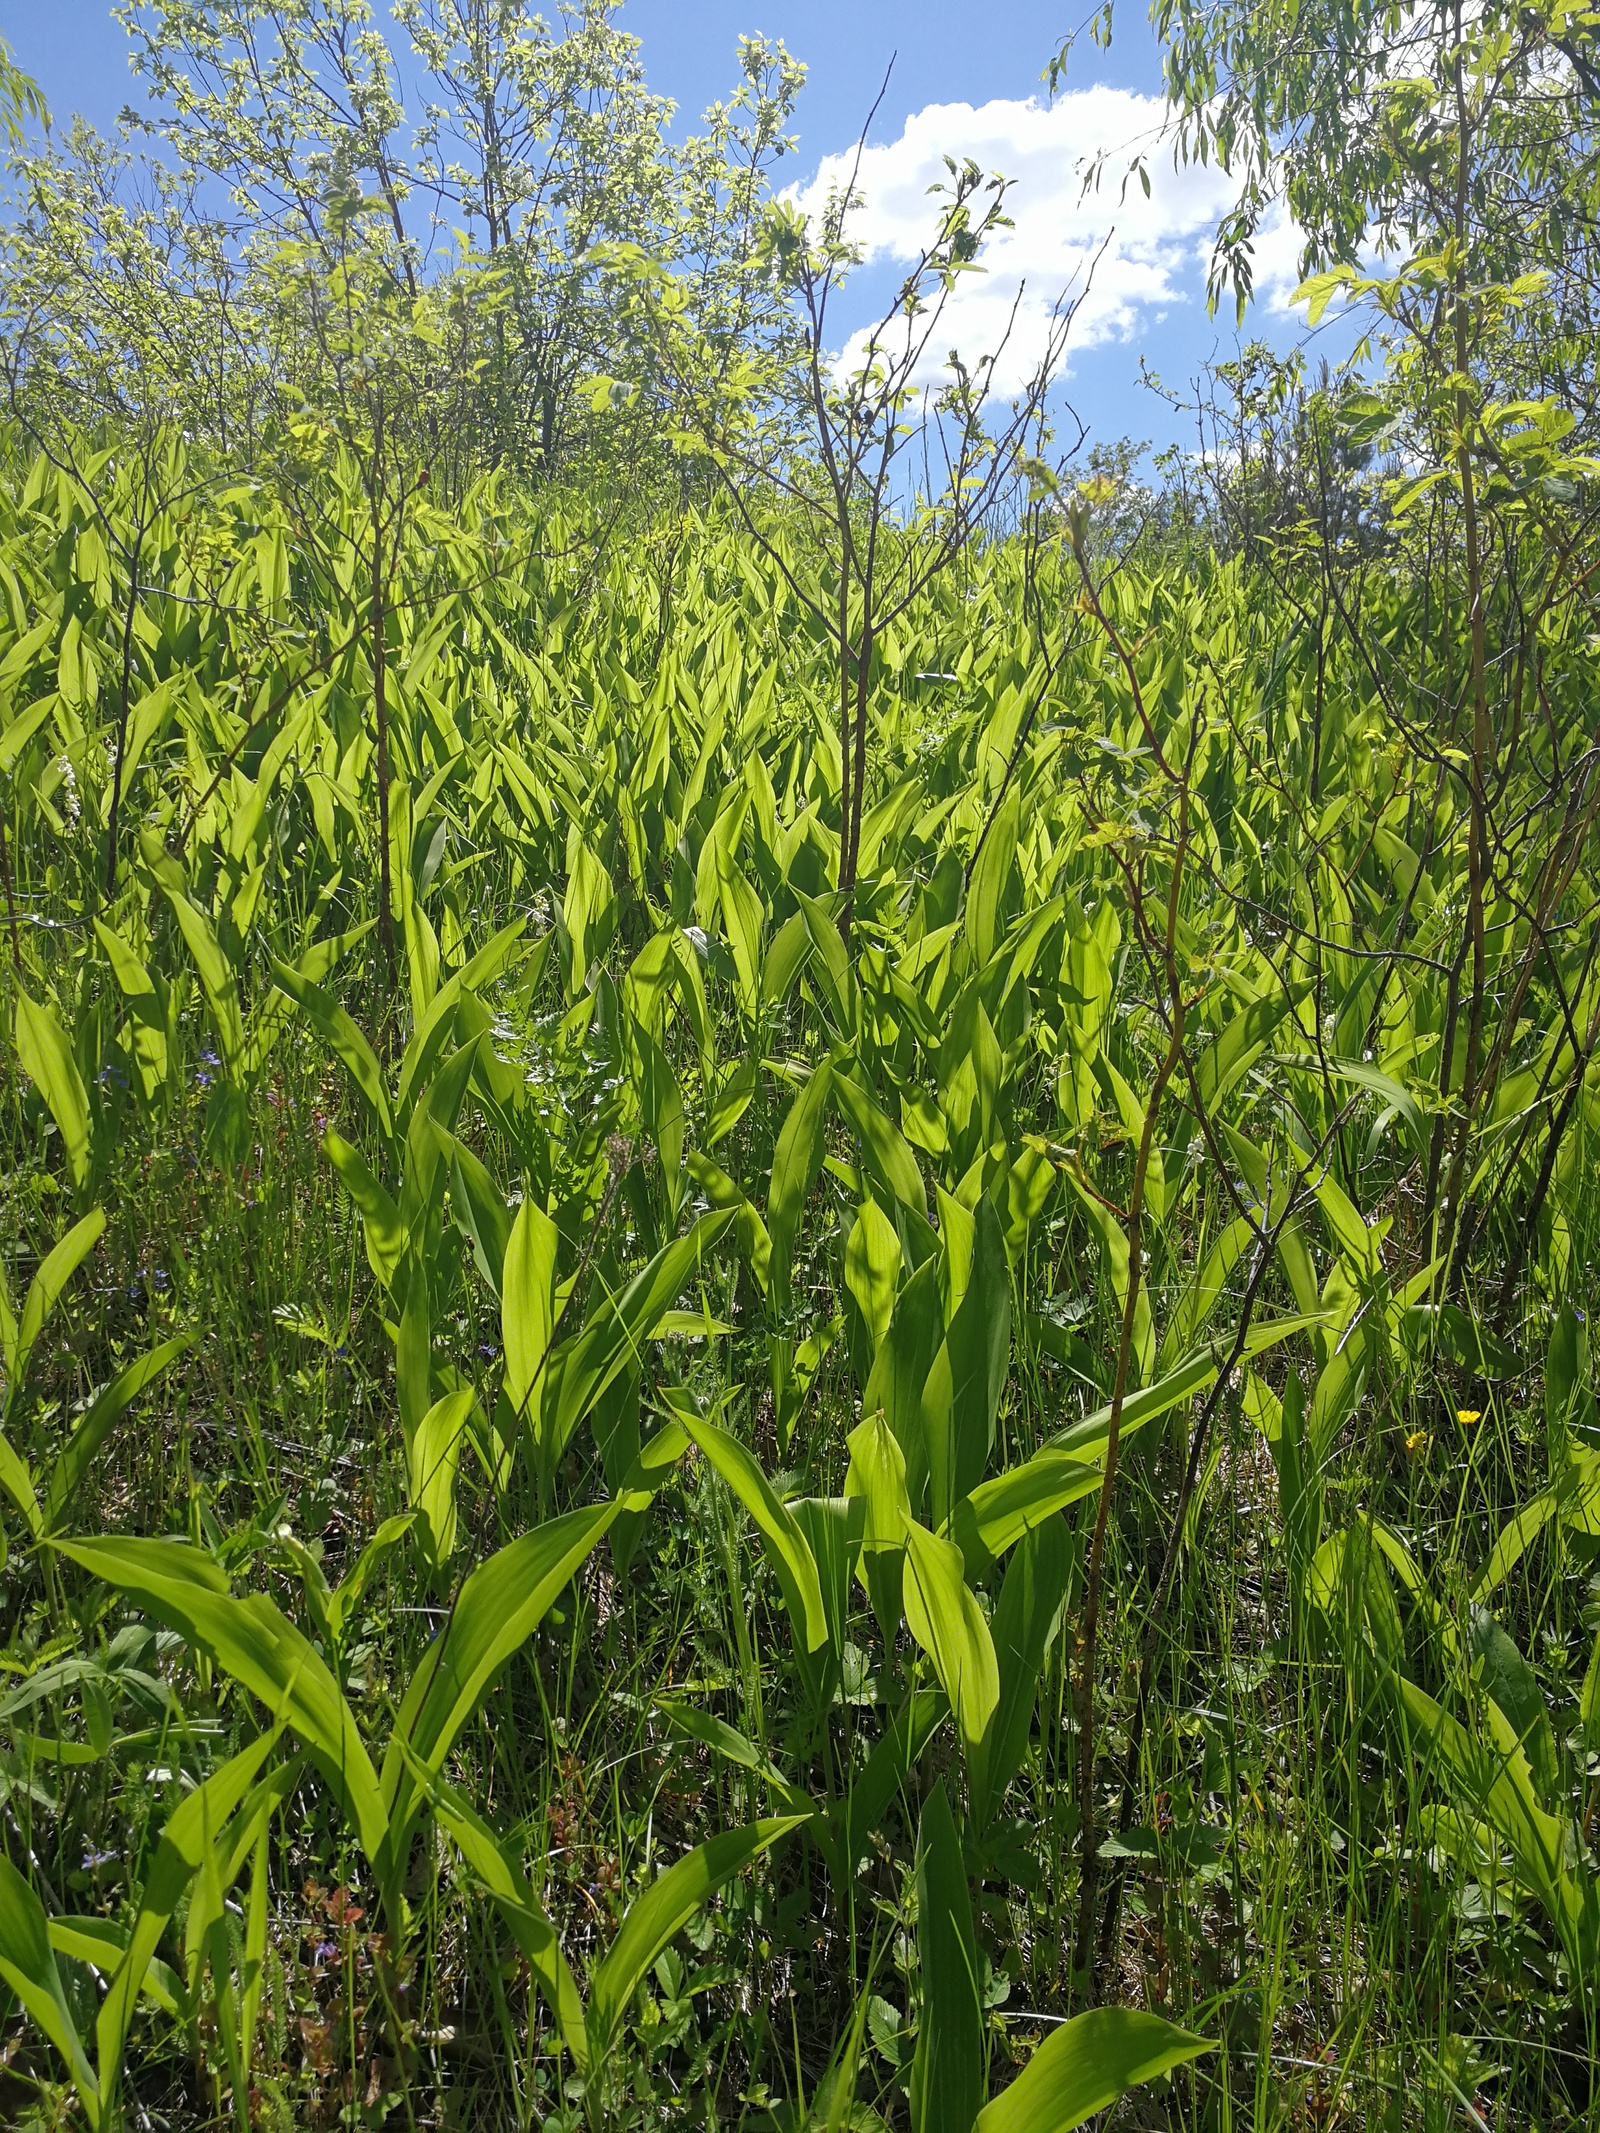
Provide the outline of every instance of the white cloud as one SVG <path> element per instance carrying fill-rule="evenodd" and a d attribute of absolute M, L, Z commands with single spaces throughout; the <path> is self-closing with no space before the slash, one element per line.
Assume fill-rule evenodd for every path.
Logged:
<path fill-rule="evenodd" d="M 999 233 L 984 250 L 985 274 L 963 277 L 930 348 L 930 381 L 954 345 L 968 364 L 998 348 L 1020 293 L 1016 323 L 993 382 L 998 392 L 1014 392 L 1032 372 L 1046 344 L 1053 308 L 1064 293 L 1080 296 L 1069 345 L 1075 350 L 1135 338 L 1177 305 L 1202 304 L 1212 231 L 1234 196 L 1234 182 L 1213 167 L 1176 168 L 1160 137 L 1166 108 L 1161 99 L 1103 86 L 1066 93 L 1047 106 L 1033 99 L 932 105 L 906 118 L 898 140 L 864 149 L 857 184 L 864 201 L 848 227 L 871 263 L 915 261 L 933 233 L 939 204 L 927 188 L 949 180 L 943 157 L 966 158 L 1013 181 L 1005 202 L 1015 227 Z M 1279 214 L 1258 243 L 1257 293 L 1278 308 L 1294 284 L 1294 231 Z M 846 182 L 856 157 L 854 150 L 825 157 L 814 180 L 790 194 L 804 211 L 819 213 L 831 189 Z M 1144 153 L 1151 192 L 1125 173 L 1139 152 Z M 1099 184 L 1085 192 L 1085 172 L 1103 155 Z M 843 350 L 846 365 L 862 343 L 858 332 Z"/>

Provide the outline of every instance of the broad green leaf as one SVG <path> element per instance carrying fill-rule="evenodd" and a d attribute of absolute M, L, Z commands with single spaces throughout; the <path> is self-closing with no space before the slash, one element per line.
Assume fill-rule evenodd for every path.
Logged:
<path fill-rule="evenodd" d="M 57 1542 L 61 1551 L 89 1573 L 127 1592 L 136 1604 L 179 1633 L 267 1707 L 276 1722 L 292 1726 L 327 1783 L 369 1860 L 378 1863 L 389 1824 L 376 1774 L 346 1702 L 321 1656 L 264 1595 L 232 1597 L 214 1566 L 198 1549 L 165 1540 L 109 1538 Z"/>
<path fill-rule="evenodd" d="M 771 1243 L 771 1280 L 774 1299 L 781 1310 L 787 1308 L 796 1234 L 804 1204 L 821 1163 L 825 1117 L 832 1084 L 832 1070 L 827 1059 L 817 1065 L 791 1105 L 782 1125 L 774 1153 L 765 1223 Z"/>
<path fill-rule="evenodd" d="M 429 1408 L 408 1447 L 408 1496 L 421 1521 L 426 1558 L 434 1567 L 444 1562 L 454 1550 L 457 1522 L 455 1496 L 461 1438 L 475 1401 L 471 1386 L 448 1393 Z"/>
<path fill-rule="evenodd" d="M 362 1550 L 354 1566 L 327 1597 L 325 1604 L 328 1631 L 334 1642 L 341 1642 L 348 1625 L 365 1594 L 368 1584 L 383 1560 L 414 1526 L 418 1513 L 409 1511 L 386 1518 Z"/>
<path fill-rule="evenodd" d="M 43 1259 L 30 1284 L 19 1325 L 14 1328 L 4 1346 L 9 1395 L 13 1398 L 20 1389 L 34 1344 L 72 1276 L 102 1235 L 106 1224 L 103 1210 L 95 1207 L 61 1238 Z"/>
<path fill-rule="evenodd" d="M 112 1427 L 143 1390 L 192 1344 L 192 1336 L 184 1335 L 168 1340 L 133 1362 L 105 1387 L 81 1418 L 51 1471 L 44 1506 L 44 1531 L 52 1533 L 58 1530 L 75 1492 Z"/>
<path fill-rule="evenodd" d="M 236 974 L 230 961 L 219 944 L 211 922 L 176 881 L 170 879 L 164 869 L 157 874 L 196 969 L 211 1012 L 225 1063 L 231 1075 L 238 1071 L 244 1047 L 244 1035 Z"/>
<path fill-rule="evenodd" d="M 1592 1754 L 1600 1751 L 1600 1628 L 1597 1628 L 1595 1643 L 1579 1696 L 1578 1715 L 1586 1746 Z"/>
<path fill-rule="evenodd" d="M 883 1734 L 852 1783 L 843 1803 L 835 1811 L 836 1850 L 846 1873 L 853 1874 L 866 1854 L 871 1832 L 879 1826 L 891 1803 L 898 1798 L 908 1817 L 916 1795 L 912 1777 L 933 1734 L 948 1712 L 948 1704 L 940 1689 L 915 1689 Z"/>
<path fill-rule="evenodd" d="M 1012 781 L 971 868 L 966 897 L 965 927 L 978 969 L 989 963 L 998 939 L 1001 909 L 1006 887 L 1015 862 L 1021 822 L 1022 791 L 1019 782 Z"/>
<path fill-rule="evenodd" d="M 1152 1385 L 1129 1394 L 1124 1403 L 1120 1426 L 1121 1438 L 1125 1438 L 1210 1386 L 1233 1351 L 1233 1336 L 1218 1336 Z M 1107 1405 L 1055 1435 L 1051 1442 L 1055 1448 L 1086 1458 L 1096 1458 L 1109 1432 L 1111 1409 Z M 1267 1321 L 1252 1327 L 1240 1347 L 1237 1362 L 1243 1364 L 1285 1340 L 1324 1322 L 1318 1315 L 1304 1315 L 1282 1320 Z"/>
<path fill-rule="evenodd" d="M 878 1351 L 863 1397 L 863 1412 L 883 1414 L 902 1452 L 909 1500 L 917 1509 L 927 1488 L 928 1462 L 922 1418 L 922 1395 L 939 1346 L 942 1327 L 938 1259 L 929 1258 L 909 1277 L 898 1294 L 886 1339 Z"/>
<path fill-rule="evenodd" d="M 761 1216 L 733 1179 L 708 1157 L 697 1151 L 689 1151 L 685 1166 L 713 1208 L 726 1208 L 732 1210 L 734 1233 L 739 1249 L 764 1295 L 770 1288 L 771 1240 Z"/>
<path fill-rule="evenodd" d="M 766 1474 L 752 1453 L 728 1432 L 680 1407 L 676 1411 L 683 1428 L 743 1505 L 760 1532 L 791 1617 L 799 1649 L 807 1654 L 821 1650 L 828 1640 L 828 1624 L 817 1566 L 805 1537 L 789 1509 L 779 1500 Z"/>
<path fill-rule="evenodd" d="M 963 1851 L 942 1779 L 936 1783 L 923 1809 L 918 1834 L 916 1869 L 917 1941 L 922 1990 L 922 2013 L 910 2081 L 910 2119 L 913 2133 L 970 2133 L 987 2088 L 987 2051 L 979 1959 Z"/>
<path fill-rule="evenodd" d="M 1118 1320 L 1126 1310 L 1130 1281 L 1130 1256 L 1127 1232 L 1118 1216 L 1090 1191 L 1070 1168 L 1068 1174 L 1092 1229 L 1100 1242 L 1103 1262 L 1115 1300 Z M 1148 1283 L 1141 1279 L 1134 1301 L 1131 1359 L 1135 1375 L 1146 1383 L 1154 1376 L 1156 1367 L 1156 1346 Z"/>
<path fill-rule="evenodd" d="M 859 1069 L 834 1069 L 833 1088 L 839 1109 L 861 1142 L 867 1170 L 916 1218 L 926 1222 L 927 1208 L 926 1190 L 911 1145 L 872 1096 Z"/>
<path fill-rule="evenodd" d="M 1200 1053 L 1195 1064 L 1195 1081 L 1206 1112 L 1210 1115 L 1266 1049 L 1267 1042 L 1295 999 L 1292 990 L 1276 987 L 1250 1000 L 1227 1024 L 1213 1042 Z"/>
<path fill-rule="evenodd" d="M 111 1979 L 97 2019 L 96 2032 L 101 2109 L 108 2114 L 115 2099 L 128 2030 L 155 1951 L 187 1888 L 234 1813 L 256 1782 L 262 1765 L 277 1747 L 277 1728 L 270 1728 L 220 1767 L 182 1800 L 168 1819 L 140 1894 L 138 1909 L 122 1961 Z"/>
<path fill-rule="evenodd" d="M 1490 1696 L 1510 1723 L 1527 1758 L 1535 1785 L 1546 1805 L 1555 1798 L 1560 1782 L 1560 1769 L 1553 1730 L 1536 1675 L 1512 1639 L 1484 1608 L 1475 1605 L 1470 1611 L 1464 1650 L 1475 1681 Z"/>
<path fill-rule="evenodd" d="M 372 1272 L 386 1290 L 392 1290 L 409 1241 L 409 1232 L 397 1205 L 356 1148 L 331 1130 L 323 1141 L 326 1152 L 362 1218 L 365 1247 Z"/>
<path fill-rule="evenodd" d="M 867 1337 L 869 1358 L 874 1359 L 886 1336 L 891 1321 L 902 1257 L 898 1233 L 870 1195 L 863 1203 L 850 1230 L 845 1247 L 845 1284 L 859 1311 Z M 864 1378 L 872 1365 L 869 1360 L 862 1374 Z"/>
<path fill-rule="evenodd" d="M 720 836 L 714 841 L 718 894 L 723 920 L 738 977 L 739 1001 L 746 1014 L 754 1015 L 760 995 L 763 926 L 761 906 L 751 884 Z"/>
<path fill-rule="evenodd" d="M 501 1318 L 505 1362 L 504 1391 L 514 1413 L 523 1418 L 538 1412 L 534 1396 L 552 1344 L 557 1314 L 557 1257 L 560 1239 L 555 1223 L 531 1197 L 524 1197 L 512 1224 L 502 1265 Z"/>
<path fill-rule="evenodd" d="M 834 918 L 822 902 L 794 888 L 804 926 L 817 956 L 817 964 L 830 1015 L 842 1035 L 855 1029 L 857 1014 L 856 984 L 845 945 Z"/>
<path fill-rule="evenodd" d="M 91 1966 L 105 1978 L 112 1976 L 125 1956 L 130 1930 L 118 1921 L 99 1917 L 56 1917 L 49 1920 L 49 1940 L 55 1951 Z M 180 2019 L 180 1999 L 184 1988 L 169 1964 L 152 1957 L 141 1987 L 142 1995 L 166 2017 Z"/>
<path fill-rule="evenodd" d="M 628 2015 L 636 1988 L 656 1959 L 714 1892 L 762 1853 L 809 1819 L 809 1815 L 790 1815 L 760 1821 L 725 1832 L 688 1852 L 633 1901 L 613 1944 L 591 1978 L 588 2022 L 591 2063 L 608 2056 Z"/>
<path fill-rule="evenodd" d="M 906 1623 L 915 1641 L 927 1653 L 949 1701 L 969 1759 L 976 1753 L 999 1702 L 998 1666 L 989 1627 L 972 1591 L 966 1586 L 961 1550 L 912 1521 L 907 1525 L 907 1550 L 903 1590 Z"/>
<path fill-rule="evenodd" d="M 275 957 L 272 961 L 274 982 L 281 991 L 297 1003 L 330 1044 L 347 1069 L 386 1140 L 393 1139 L 394 1124 L 378 1060 L 368 1040 L 342 1006 L 330 994 Z"/>
<path fill-rule="evenodd" d="M 904 1549 L 906 1524 L 911 1515 L 905 1480 L 905 1461 L 899 1446 L 882 1413 L 874 1413 L 852 1430 L 846 1441 L 851 1456 L 845 1482 L 846 1497 L 861 1497 L 866 1505 L 862 1546 L 864 1551 Z"/>
<path fill-rule="evenodd" d="M 1132 2086 L 1160 2076 L 1215 2047 L 1208 2041 L 1142 2009 L 1104 2007 L 1090 2009 L 1052 2030 L 1014 2081 L 978 2113 L 973 2133 L 1068 2133 L 1110 2106 Z"/>
<path fill-rule="evenodd" d="M 580 2069 L 588 2065 L 588 2048 L 581 1996 L 554 1929 L 527 1880 L 498 1837 L 455 1789 L 419 1765 L 416 1773 L 420 1781 L 425 1776 L 433 1812 L 507 1922 L 560 2027 L 562 2038 Z"/>
<path fill-rule="evenodd" d="M 618 1298 L 604 1297 L 579 1334 L 562 1348 L 560 1382 L 551 1437 L 545 1448 L 548 1460 L 560 1456 L 578 1423 L 621 1369 L 637 1370 L 664 1314 L 674 1305 L 690 1278 L 731 1221 L 731 1211 L 711 1210 L 699 1217 L 689 1230 L 662 1249 L 630 1282 Z"/>
<path fill-rule="evenodd" d="M 1508 1848 L 1526 1888 L 1542 1903 L 1559 1928 L 1567 1918 L 1563 1825 L 1541 1807 L 1536 1797 L 1528 1764 L 1508 1720 L 1500 1719 L 1503 1741 L 1480 1742 L 1413 1682 L 1401 1677 L 1398 1686 L 1405 1715 L 1414 1732 L 1413 1747 L 1424 1767 L 1431 1761 L 1470 1812 L 1488 1822 Z M 1498 1709 L 1491 1703 L 1487 1708 L 1492 1725 Z"/>
<path fill-rule="evenodd" d="M 1076 1550 L 1063 1520 L 1055 1515 L 1026 1533 L 1011 1556 L 990 1627 L 998 1673 L 999 1698 L 992 1721 L 969 1765 L 971 1814 L 980 1829 L 997 1807 L 1026 1753 L 1040 1672 L 1065 1596 Z"/>
<path fill-rule="evenodd" d="M 922 1413 L 934 1524 L 945 1526 L 956 1504 L 978 1485 L 988 1461 L 1009 1366 L 1011 1315 L 1011 1282 L 1003 1234 L 991 1197 L 981 1196 L 973 1224 L 973 1251 L 965 1289 L 923 1390 Z"/>
<path fill-rule="evenodd" d="M 470 1239 L 478 1269 L 498 1297 L 502 1291 L 504 1260 L 512 1222 L 503 1199 L 487 1169 L 459 1139 L 451 1136 L 451 1206 L 456 1219 Z"/>
<path fill-rule="evenodd" d="M 1201 1268 L 1180 1299 L 1163 1335 L 1157 1368 L 1169 1371 L 1194 1345 L 1221 1300 L 1229 1277 L 1256 1235 L 1256 1225 L 1248 1215 L 1238 1215 L 1224 1227 L 1211 1244 Z"/>
<path fill-rule="evenodd" d="M 977 1577 L 1022 1537 L 1080 1498 L 1098 1491 L 1101 1483 L 1100 1465 L 1054 1446 L 1045 1446 L 1029 1460 L 978 1486 L 955 1507 L 948 1532 L 961 1549 L 969 1577 Z"/>
<path fill-rule="evenodd" d="M 465 1579 L 444 1625 L 423 1656 L 405 1693 L 383 1768 L 383 1799 L 391 1815 L 392 1870 L 403 1871 L 414 1799 L 399 1742 L 430 1771 L 439 1772 L 461 1730 L 481 1705 L 503 1665 L 531 1634 L 611 1524 L 618 1506 L 607 1503 L 562 1514 L 500 1549 Z"/>
<path fill-rule="evenodd" d="M 63 2057 L 90 2127 L 97 2128 L 102 2120 L 99 2086 L 78 2034 L 50 1940 L 48 1919 L 37 1895 L 4 1854 L 0 1852 L 0 1974 L 35 2023 Z"/>
<path fill-rule="evenodd" d="M 36 1493 L 34 1476 L 27 1463 L 0 1430 L 0 1484 L 12 1500 L 31 1533 L 36 1539 L 44 1536 L 44 1515 Z M 0 1561 L 4 1560 L 4 1535 L 0 1533 Z"/>
<path fill-rule="evenodd" d="M 744 1735 L 711 1714 L 675 1698 L 657 1695 L 653 1700 L 654 1706 L 674 1729 L 708 1747 L 725 1760 L 759 1775 L 777 1794 L 787 1808 L 812 1815 L 817 1811 L 803 1792 L 786 1780 L 766 1755 Z"/>
<path fill-rule="evenodd" d="M 21 1065 L 40 1092 L 56 1124 L 74 1184 L 81 1188 L 87 1182 L 89 1157 L 89 1101 L 67 1037 L 55 1015 L 19 987 L 15 1013 L 15 1041 Z"/>

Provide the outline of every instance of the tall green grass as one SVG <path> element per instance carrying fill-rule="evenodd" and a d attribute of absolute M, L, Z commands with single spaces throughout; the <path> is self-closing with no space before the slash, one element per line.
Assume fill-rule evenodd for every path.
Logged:
<path fill-rule="evenodd" d="M 1358 641 L 1313 672 L 1281 596 L 1240 565 L 1080 582 L 1072 559 L 999 542 L 930 590 L 881 642 L 856 896 L 842 930 L 830 658 L 769 561 L 715 521 L 691 526 L 669 613 L 645 557 L 486 484 L 455 513 L 413 510 L 385 621 L 391 969 L 378 922 L 382 855 L 356 469 L 330 459 L 313 529 L 296 499 L 192 483 L 176 446 L 141 588 L 118 584 L 104 528 L 137 505 L 110 455 L 26 470 L 3 526 L 0 752 L 6 843 L 6 1680 L 0 1694 L 7 2111 L 20 2122 L 1066 2126 L 1130 2094 L 1128 2124 L 1583 2125 L 1593 2110 L 1599 1444 L 1582 1315 L 1593 1251 L 1589 1077 L 1588 829 L 1544 828 L 1562 886 L 1540 918 L 1503 898 L 1482 1009 L 1495 1071 L 1465 1122 L 1467 1220 L 1439 1200 L 1456 1137 L 1466 820 L 1434 760 L 1404 748 Z M 1401 571 L 1368 582 L 1361 627 L 1387 643 L 1438 622 Z M 1583 646 L 1553 643 L 1543 681 L 1558 737 L 1583 717 Z"/>

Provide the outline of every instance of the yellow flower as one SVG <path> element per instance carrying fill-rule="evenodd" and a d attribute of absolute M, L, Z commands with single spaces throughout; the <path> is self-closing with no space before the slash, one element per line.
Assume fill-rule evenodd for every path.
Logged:
<path fill-rule="evenodd" d="M 1432 1443 L 1432 1433 L 1425 1430 L 1419 1430 L 1407 1435 L 1405 1439 L 1405 1449 L 1409 1457 L 1420 1458 L 1426 1454 Z"/>
<path fill-rule="evenodd" d="M 1481 1420 L 1481 1410 L 1457 1409 L 1456 1414 L 1456 1420 L 1463 1428 L 1472 1426 Z"/>

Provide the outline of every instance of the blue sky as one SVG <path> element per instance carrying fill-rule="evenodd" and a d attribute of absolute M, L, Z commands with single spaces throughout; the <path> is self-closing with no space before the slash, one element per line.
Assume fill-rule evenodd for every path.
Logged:
<path fill-rule="evenodd" d="M 1028 325 L 1104 244 L 1072 341 L 1066 391 L 1095 436 L 1189 440 L 1188 426 L 1140 383 L 1141 361 L 1182 389 L 1208 359 L 1228 356 L 1238 344 L 1231 311 L 1209 319 L 1204 305 L 1204 262 L 1210 229 L 1228 190 L 1216 173 L 1174 171 L 1165 155 L 1153 159 L 1151 199 L 1136 185 L 1119 205 L 1115 184 L 1084 201 L 1078 172 L 1082 157 L 1102 148 L 1115 170 L 1158 121 L 1159 54 L 1138 4 L 1119 11 L 1118 37 L 1107 53 L 1082 42 L 1065 90 L 1051 106 L 1040 74 L 1086 0 L 1068 0 L 1068 13 L 1037 0 L 976 7 L 935 0 L 630 0 L 619 20 L 640 39 L 650 86 L 678 102 L 680 130 L 735 82 L 734 47 L 741 31 L 781 37 L 810 70 L 797 121 L 801 149 L 789 176 L 803 198 L 840 167 L 893 60 L 862 176 L 868 201 L 857 233 L 869 247 L 869 268 L 854 282 L 839 316 L 840 340 L 861 323 L 927 225 L 926 185 L 942 173 L 940 154 L 968 155 L 1016 180 L 1010 203 L 1017 226 L 991 254 L 989 276 L 966 284 L 951 332 L 968 358 L 986 351 L 1021 287 L 1023 303 L 1012 345 L 1020 365 L 1029 351 Z M 76 111 L 107 129 L 132 93 L 123 37 L 104 0 L 0 0 L 0 33 L 43 88 L 58 120 Z M 1262 248 L 1259 279 L 1264 291 L 1243 330 L 1286 345 L 1299 331 L 1284 301 L 1294 279 L 1294 233 L 1284 228 Z"/>

